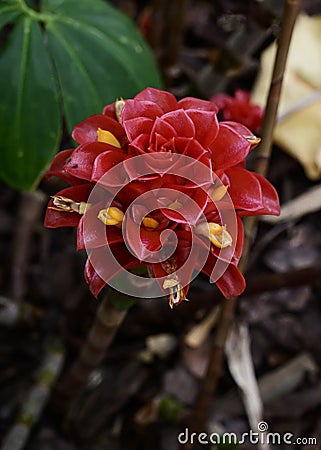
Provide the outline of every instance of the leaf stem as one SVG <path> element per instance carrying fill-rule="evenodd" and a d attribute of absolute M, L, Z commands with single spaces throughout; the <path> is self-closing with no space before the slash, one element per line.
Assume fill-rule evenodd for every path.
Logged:
<path fill-rule="evenodd" d="M 41 22 L 47 22 L 54 19 L 55 16 L 52 14 L 44 14 L 36 11 L 28 6 L 25 2 L 25 0 L 16 0 L 18 5 L 22 11 L 24 13 L 31 18 Z"/>
<path fill-rule="evenodd" d="M 276 120 L 279 101 L 286 62 L 289 47 L 296 18 L 300 8 L 300 0 L 286 0 L 278 46 L 270 88 L 262 129 L 262 143 L 256 154 L 255 163 L 255 168 L 256 172 L 264 176 L 266 175 L 271 153 L 273 132 Z M 221 312 L 213 343 L 211 354 L 206 373 L 201 386 L 197 401 L 189 421 L 190 428 L 197 433 L 206 431 L 206 426 L 215 391 L 223 369 L 224 353 L 225 344 L 234 320 L 237 298 L 233 298 L 224 301 L 221 308 Z M 254 240 L 256 224 L 256 217 L 249 217 L 245 224 L 245 240 L 243 253 L 239 267 L 243 273 L 246 269 L 250 248 Z M 187 450 L 195 447 L 189 443 L 183 447 Z"/>

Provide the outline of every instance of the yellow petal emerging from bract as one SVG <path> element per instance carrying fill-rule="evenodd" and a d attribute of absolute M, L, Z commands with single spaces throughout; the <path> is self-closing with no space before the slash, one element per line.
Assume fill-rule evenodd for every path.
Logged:
<path fill-rule="evenodd" d="M 118 122 L 121 122 L 121 114 L 122 110 L 125 105 L 125 102 L 123 98 L 121 97 L 115 101 L 115 112 Z"/>
<path fill-rule="evenodd" d="M 149 217 L 145 217 L 142 222 L 143 224 L 146 228 L 157 229 L 159 225 L 159 223 L 158 221 L 154 219 Z"/>
<path fill-rule="evenodd" d="M 119 208 L 115 207 L 108 207 L 110 208 L 100 210 L 97 217 L 100 220 L 106 225 L 113 225 L 120 226 L 122 223 L 124 218 L 124 214 Z"/>
<path fill-rule="evenodd" d="M 98 128 L 97 130 L 98 142 L 103 142 L 118 148 L 121 148 L 121 146 L 117 138 L 110 132 L 109 131 Z"/>
<path fill-rule="evenodd" d="M 227 231 L 225 226 L 212 222 L 206 222 L 199 224 L 196 228 L 196 232 L 210 239 L 211 243 L 215 246 L 219 248 L 224 248 L 232 245 L 233 240 L 231 235 Z"/>
<path fill-rule="evenodd" d="M 53 205 L 55 206 L 49 206 L 48 208 L 53 210 L 67 212 L 76 212 L 79 214 L 85 214 L 85 212 L 89 209 L 91 205 L 90 203 L 82 202 L 76 202 L 72 199 L 61 196 L 53 196 Z"/>
<path fill-rule="evenodd" d="M 173 210 L 177 210 L 181 209 L 183 205 L 181 204 L 183 203 L 179 202 L 176 198 L 176 200 L 167 206 L 167 208 Z"/>
<path fill-rule="evenodd" d="M 221 186 L 215 188 L 215 187 L 210 188 L 209 193 L 209 195 L 212 201 L 215 202 L 221 200 L 225 195 L 228 189 L 228 186 L 221 185 Z"/>
<path fill-rule="evenodd" d="M 243 135 L 244 138 L 252 145 L 256 145 L 256 144 L 260 143 L 261 139 L 261 138 L 254 135 Z"/>

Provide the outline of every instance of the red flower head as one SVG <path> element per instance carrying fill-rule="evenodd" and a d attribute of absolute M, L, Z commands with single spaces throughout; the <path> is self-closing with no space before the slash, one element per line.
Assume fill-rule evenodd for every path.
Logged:
<path fill-rule="evenodd" d="M 263 109 L 258 105 L 251 103 L 249 91 L 237 90 L 233 96 L 235 97 L 224 94 L 219 94 L 212 97 L 211 100 L 219 109 L 222 116 L 223 120 L 239 122 L 254 132 L 258 132 L 261 128 L 263 117 Z"/>
<path fill-rule="evenodd" d="M 279 214 L 278 197 L 273 187 L 262 177 L 245 169 L 244 159 L 259 140 L 243 125 L 233 122 L 217 122 L 217 108 L 210 102 L 189 98 L 179 101 L 167 92 L 147 88 L 132 100 L 120 100 L 105 107 L 103 114 L 92 116 L 75 127 L 73 137 L 80 145 L 74 150 L 66 150 L 56 156 L 48 173 L 67 180 L 72 186 L 57 193 L 48 204 L 45 222 L 47 227 L 78 226 L 77 249 L 87 249 L 88 257 L 85 269 L 85 276 L 93 294 L 97 296 L 106 283 L 110 283 L 117 274 L 140 265 L 146 266 L 158 283 L 158 297 L 162 291 L 169 296 L 171 307 L 186 299 L 189 284 L 195 270 L 204 272 L 211 278 L 226 297 L 238 295 L 244 290 L 245 282 L 237 267 L 243 245 L 243 231 L 241 217 L 245 215 Z"/>

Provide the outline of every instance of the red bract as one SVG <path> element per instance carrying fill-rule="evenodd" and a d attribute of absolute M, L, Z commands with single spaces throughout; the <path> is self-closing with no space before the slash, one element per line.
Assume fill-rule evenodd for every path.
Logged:
<path fill-rule="evenodd" d="M 172 94 L 149 88 L 140 93 L 132 100 L 127 100 L 121 115 L 121 120 L 127 135 L 130 145 L 130 150 L 135 154 L 150 152 L 171 152 L 188 155 L 196 159 L 207 153 L 209 145 L 213 142 L 218 132 L 219 127 L 216 115 L 217 109 L 214 105 L 208 102 L 192 98 L 187 98 L 178 102 Z"/>
<path fill-rule="evenodd" d="M 219 94 L 211 98 L 211 100 L 219 109 L 222 116 L 223 120 L 239 122 L 247 127 L 254 132 L 258 132 L 261 128 L 264 110 L 258 105 L 251 103 L 249 91 L 237 90 L 233 96 L 235 97 L 224 94 Z"/>
<path fill-rule="evenodd" d="M 225 297 L 239 295 L 245 288 L 244 278 L 237 267 L 243 248 L 243 231 L 241 216 L 279 213 L 277 193 L 268 181 L 245 168 L 245 159 L 248 153 L 259 141 L 245 125 L 234 122 L 217 122 L 217 107 L 211 102 L 189 98 L 177 101 L 174 96 L 166 92 L 148 88 L 131 100 L 120 100 L 104 108 L 103 114 L 90 117 L 75 127 L 73 137 L 80 144 L 76 149 L 63 151 L 56 156 L 47 176 L 58 176 L 73 185 L 57 193 L 48 204 L 45 222 L 47 227 L 78 226 L 77 249 L 87 249 L 88 257 L 84 274 L 94 296 L 120 271 L 145 264 L 169 298 L 171 307 L 186 299 L 189 284 L 194 270 L 202 271 L 214 281 Z M 106 261 L 106 255 L 112 259 Z"/>

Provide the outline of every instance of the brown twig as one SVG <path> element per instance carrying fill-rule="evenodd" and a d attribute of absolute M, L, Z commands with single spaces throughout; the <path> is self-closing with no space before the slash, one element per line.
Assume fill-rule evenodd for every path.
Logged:
<path fill-rule="evenodd" d="M 171 76 L 170 71 L 177 63 L 183 39 L 184 17 L 186 0 L 155 0 L 152 16 L 151 31 L 151 42 L 157 55 L 158 55 L 160 65 L 166 85 L 169 86 L 171 83 Z"/>
<path fill-rule="evenodd" d="M 278 106 L 288 51 L 295 22 L 300 6 L 300 0 L 287 0 L 285 5 L 278 47 L 266 109 L 262 130 L 262 143 L 256 154 L 255 167 L 256 172 L 264 176 L 267 172 L 271 151 L 273 132 L 276 120 Z M 214 394 L 222 371 L 224 356 L 224 349 L 226 341 L 234 319 L 236 304 L 236 298 L 225 300 L 222 306 L 220 317 L 214 338 L 213 345 L 207 370 L 201 386 L 198 398 L 195 405 L 189 425 L 192 430 L 198 433 L 206 430 L 206 425 Z M 245 242 L 243 254 L 240 264 L 240 269 L 243 273 L 246 267 L 250 248 L 255 236 L 256 219 L 252 217 L 247 220 L 245 227 Z M 184 448 L 194 448 L 194 445 L 187 443 Z"/>
<path fill-rule="evenodd" d="M 57 388 L 57 394 L 53 400 L 57 408 L 64 413 L 70 407 L 73 401 L 85 385 L 91 372 L 102 362 L 106 355 L 106 351 L 111 344 L 128 310 L 116 308 L 110 299 L 110 295 L 105 295 L 97 311 L 96 318 L 87 336 L 86 340 L 78 357 L 62 379 Z"/>
<path fill-rule="evenodd" d="M 192 321 L 199 313 L 206 314 L 215 306 L 225 301 L 222 295 L 212 284 L 207 284 L 203 283 L 198 290 L 190 289 L 189 294 L 190 301 L 182 308 L 169 309 L 167 300 L 155 302 L 152 308 L 146 306 L 146 302 L 139 302 L 137 306 L 127 318 L 125 326 L 121 330 L 121 337 L 132 343 L 134 349 L 137 341 L 132 342 L 132 339 L 141 339 L 150 334 L 169 332 L 177 331 L 178 326 L 183 328 L 184 324 Z M 282 273 L 269 273 L 249 274 L 246 278 L 246 289 L 240 298 L 284 288 L 292 289 L 302 286 L 321 286 L 321 264 L 314 264 L 313 266 L 292 270 Z"/>

